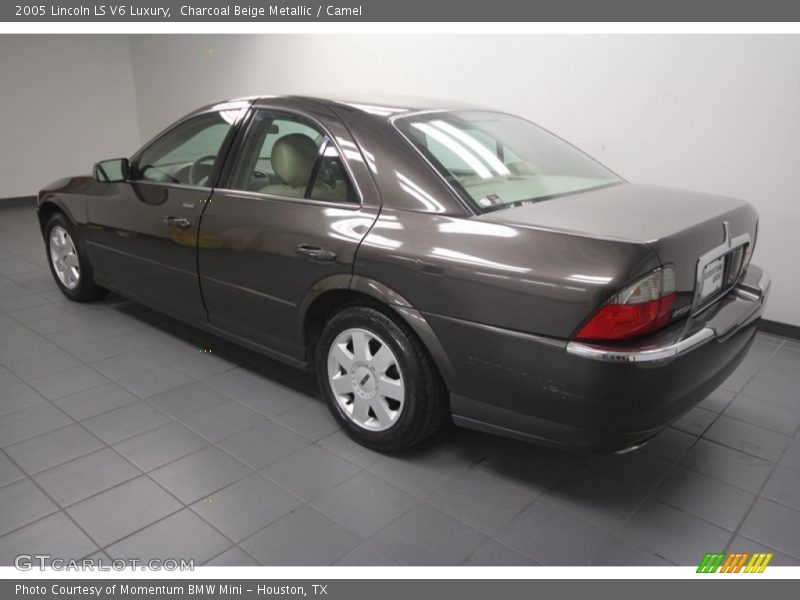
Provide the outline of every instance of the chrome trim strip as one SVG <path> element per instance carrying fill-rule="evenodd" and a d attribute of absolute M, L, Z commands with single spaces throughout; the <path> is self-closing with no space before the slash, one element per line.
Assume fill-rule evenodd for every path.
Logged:
<path fill-rule="evenodd" d="M 743 281 L 734 289 L 737 295 L 744 298 L 757 300 L 766 298 L 771 287 L 771 277 L 766 271 L 762 271 L 761 276 L 757 284 L 754 285 L 748 284 Z"/>
<path fill-rule="evenodd" d="M 713 329 L 705 327 L 694 334 L 675 343 L 667 345 L 646 349 L 628 351 L 600 347 L 573 341 L 567 344 L 567 352 L 576 356 L 607 362 L 628 363 L 640 363 L 664 360 L 686 353 L 715 337 Z"/>
<path fill-rule="evenodd" d="M 214 194 L 223 194 L 226 196 L 232 196 L 244 199 L 280 202 L 320 207 L 325 208 L 337 208 L 354 211 L 358 211 L 365 207 L 362 203 L 321 200 L 316 200 L 312 198 L 284 196 L 253 191 L 235 189 L 224 187 L 218 187 L 214 189 Z"/>
<path fill-rule="evenodd" d="M 761 297 L 759 293 L 745 288 L 735 288 L 734 293 L 737 297 L 755 302 L 759 301 Z"/>
<path fill-rule="evenodd" d="M 199 186 L 188 184 L 184 184 L 172 182 L 160 182 L 152 180 L 138 179 L 128 179 L 120 183 L 126 183 L 139 186 L 154 186 L 173 189 L 179 189 L 192 191 L 207 192 L 210 197 L 213 188 L 208 186 Z"/>

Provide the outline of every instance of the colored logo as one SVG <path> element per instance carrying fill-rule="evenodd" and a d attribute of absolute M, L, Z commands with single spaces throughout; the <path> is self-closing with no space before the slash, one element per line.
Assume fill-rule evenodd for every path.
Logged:
<path fill-rule="evenodd" d="M 697 569 L 696 573 L 763 573 L 773 556 L 773 553 L 706 553 L 703 559 Z"/>

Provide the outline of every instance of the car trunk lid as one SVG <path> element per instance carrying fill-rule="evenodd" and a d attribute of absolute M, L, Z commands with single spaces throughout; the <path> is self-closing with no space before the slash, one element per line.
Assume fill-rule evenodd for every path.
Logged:
<path fill-rule="evenodd" d="M 672 319 L 680 318 L 690 312 L 698 312 L 724 295 L 732 279 L 738 278 L 742 269 L 731 255 L 736 245 L 742 245 L 741 262 L 749 260 L 756 234 L 757 214 L 751 205 L 744 201 L 713 195 L 654 186 L 620 184 L 494 211 L 475 217 L 483 221 L 560 231 L 570 234 L 647 244 L 654 250 L 663 265 L 673 265 L 676 275 L 676 301 L 673 308 Z M 609 297 L 616 291 L 608 290 Z"/>

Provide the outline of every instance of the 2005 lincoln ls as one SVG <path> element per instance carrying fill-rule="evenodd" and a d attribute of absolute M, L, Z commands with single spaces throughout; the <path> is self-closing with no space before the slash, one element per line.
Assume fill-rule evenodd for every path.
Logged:
<path fill-rule="evenodd" d="M 754 337 L 769 288 L 769 276 L 750 262 L 757 234 L 757 214 L 749 203 L 727 198 L 628 183 L 564 141 L 521 118 L 475 107 L 394 101 L 338 101 L 305 97 L 265 97 L 231 101 L 199 109 L 164 131 L 130 158 L 98 162 L 93 175 L 56 181 L 38 195 L 38 215 L 55 281 L 68 298 L 86 302 L 112 290 L 284 362 L 316 371 L 323 396 L 343 428 L 363 445 L 392 452 L 419 443 L 450 418 L 460 425 L 546 443 L 582 448 L 620 450 L 639 446 L 708 395 L 743 359 Z"/>

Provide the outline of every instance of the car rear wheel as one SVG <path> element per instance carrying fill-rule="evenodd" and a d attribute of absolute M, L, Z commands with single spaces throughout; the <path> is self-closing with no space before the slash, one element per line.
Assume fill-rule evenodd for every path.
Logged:
<path fill-rule="evenodd" d="M 100 298 L 107 294 L 107 290 L 96 285 L 93 280 L 91 266 L 88 261 L 75 229 L 72 224 L 63 213 L 57 212 L 45 224 L 45 238 L 47 245 L 48 263 L 55 281 L 62 293 L 69 299 L 80 302 L 85 302 Z"/>
<path fill-rule="evenodd" d="M 444 387 L 426 350 L 411 330 L 380 310 L 369 306 L 353 306 L 345 308 L 334 316 L 324 328 L 317 346 L 315 361 L 319 385 L 333 415 L 349 435 L 361 444 L 379 451 L 394 452 L 410 448 L 433 434 L 447 418 L 447 405 Z"/>

